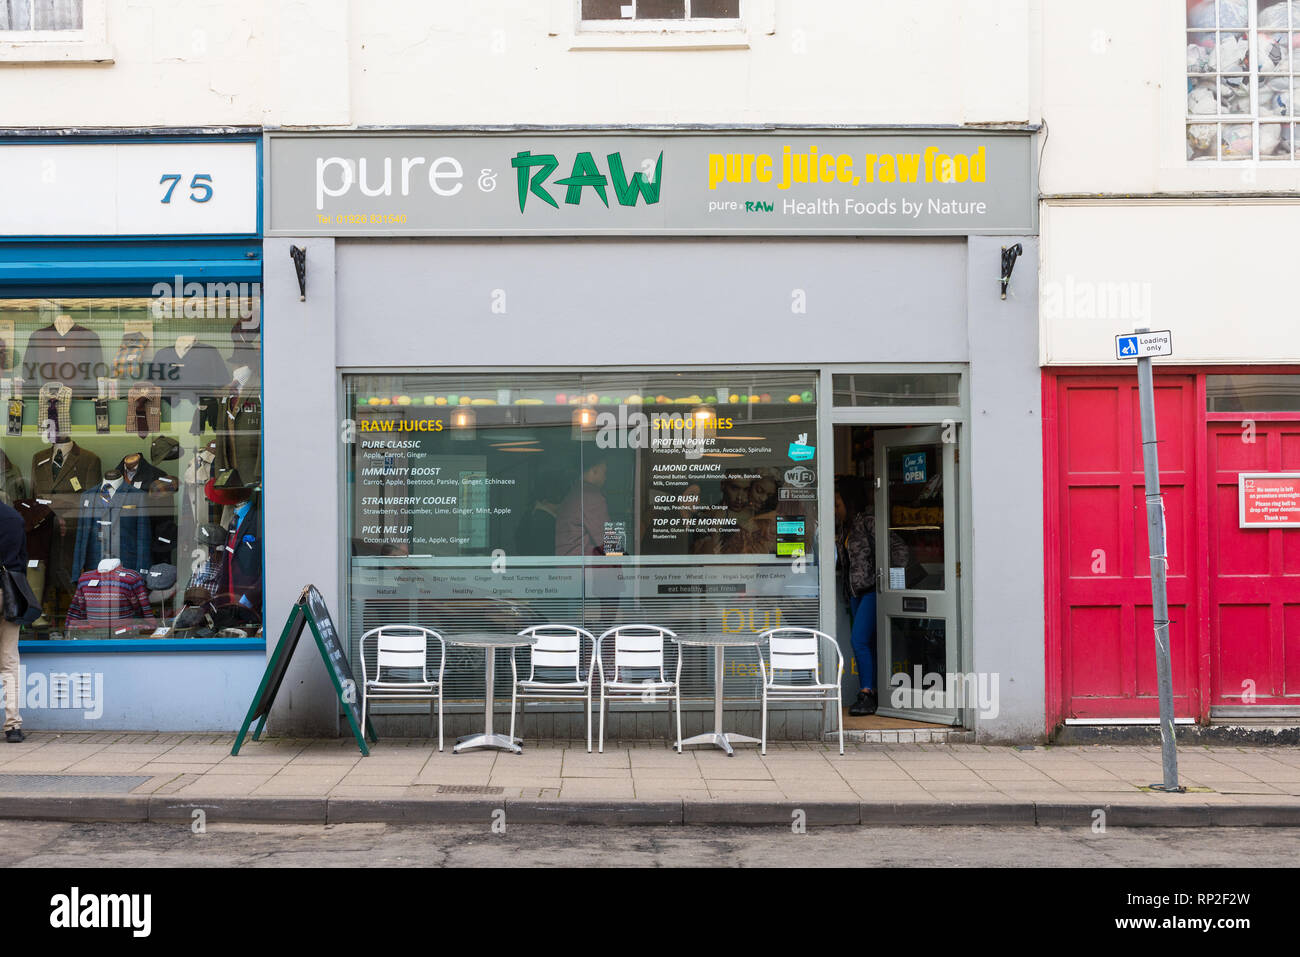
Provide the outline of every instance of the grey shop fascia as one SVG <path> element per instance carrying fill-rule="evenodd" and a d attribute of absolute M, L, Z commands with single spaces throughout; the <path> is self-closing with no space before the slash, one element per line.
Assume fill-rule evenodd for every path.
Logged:
<path fill-rule="evenodd" d="M 807 373 L 816 384 L 815 460 L 818 514 L 832 516 L 836 445 L 844 428 L 958 424 L 959 485 L 952 574 L 962 568 L 954 622 L 954 668 L 1018 676 L 1002 689 L 1000 717 L 956 713 L 952 721 L 996 736 L 1041 728 L 1042 668 L 1041 479 L 1036 468 L 1006 470 L 1007 461 L 1041 462 L 1041 436 L 1023 417 L 1041 403 L 1037 356 L 1037 186 L 1033 129 L 574 130 L 269 133 L 264 144 L 267 473 L 291 474 L 328 436 L 338 479 L 324 497 L 344 516 L 350 492 L 337 436 L 352 377 L 427 374 L 512 377 L 719 371 Z M 354 638 L 364 622 L 351 620 L 349 526 L 320 523 L 327 510 L 315 499 L 267 511 L 269 616 L 291 601 L 307 577 L 318 583 Z M 853 391 L 854 377 L 955 374 L 958 399 L 919 406 Z M 278 362 L 337 369 L 332 381 L 275 390 Z M 333 706 L 325 690 L 298 696 L 281 720 L 309 728 Z M 835 595 L 833 536 L 816 541 L 820 594 Z M 1024 251 L 1006 299 L 999 297 L 1003 248 L 1020 243 Z M 839 625 L 827 599 L 817 621 L 833 634 Z M 974 508 L 983 528 L 1004 527 L 996 538 L 975 539 Z M 418 402 L 448 398 L 432 387 Z M 1023 568 L 1011 581 L 994 570 Z M 312 328 L 310 344 L 293 332 Z"/>

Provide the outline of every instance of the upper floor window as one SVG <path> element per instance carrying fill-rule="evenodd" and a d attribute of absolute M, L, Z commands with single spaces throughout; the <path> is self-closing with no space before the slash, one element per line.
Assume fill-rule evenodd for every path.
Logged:
<path fill-rule="evenodd" d="M 720 24 L 716 21 L 737 21 L 740 16 L 740 0 L 626 0 L 581 0 L 581 17 L 584 23 L 617 29 L 659 29 L 706 28 L 713 29 L 733 24 Z"/>
<path fill-rule="evenodd" d="M 1197 161 L 1295 160 L 1296 129 L 1294 104 L 1299 80 L 1300 52 L 1300 0 L 1187 0 L 1187 159 Z"/>
<path fill-rule="evenodd" d="M 0 0 L 0 31 L 45 32 L 83 30 L 83 0 Z"/>

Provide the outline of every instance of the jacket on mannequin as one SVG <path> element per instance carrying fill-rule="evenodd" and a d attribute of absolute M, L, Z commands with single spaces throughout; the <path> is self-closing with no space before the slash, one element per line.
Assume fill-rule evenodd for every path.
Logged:
<path fill-rule="evenodd" d="M 123 482 L 111 495 L 101 486 L 82 495 L 76 532 L 72 570 L 79 578 L 82 572 L 95 567 L 102 558 L 119 558 L 124 567 L 142 574 L 149 568 L 151 561 L 151 530 L 147 506 L 147 494 Z M 104 555 L 103 534 L 105 530 L 117 540 L 117 555 Z"/>

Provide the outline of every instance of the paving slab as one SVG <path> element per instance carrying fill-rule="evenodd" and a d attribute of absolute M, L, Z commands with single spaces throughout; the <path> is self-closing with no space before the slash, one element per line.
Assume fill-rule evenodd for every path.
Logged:
<path fill-rule="evenodd" d="M 334 813 L 375 821 L 485 819 L 483 810 L 519 801 L 520 816 L 532 823 L 564 809 L 557 822 L 586 823 L 605 813 L 637 819 L 631 808 L 646 806 L 645 821 L 662 820 L 666 807 L 705 805 L 713 816 L 728 808 L 755 808 L 772 818 L 772 807 L 852 806 L 883 822 L 1024 823 L 1024 808 L 1032 809 L 1032 823 L 1091 827 L 1095 810 L 1104 809 L 1108 826 L 1259 826 L 1300 821 L 1300 747 L 1193 747 L 1179 755 L 1183 783 L 1211 789 L 1174 796 L 1140 789 L 1160 778 L 1158 746 L 1039 747 L 1029 751 L 973 744 L 852 744 L 843 756 L 822 742 L 772 742 L 766 757 L 747 747 L 732 757 L 705 747 L 678 755 L 661 741 L 608 742 L 605 753 L 586 753 L 584 740 L 529 742 L 525 754 L 439 752 L 428 739 L 390 739 L 379 744 L 367 759 L 347 740 L 268 739 L 247 743 L 239 756 L 230 757 L 231 734 L 96 733 L 34 734 L 28 741 L 0 753 L 0 767 L 22 785 L 0 799 L 0 816 L 76 820 L 154 817 L 188 823 L 194 810 L 256 821 L 319 821 Z M 126 794 L 78 794 L 75 780 L 135 773 L 149 778 Z M 51 786 L 23 783 L 24 776 L 55 781 Z M 69 776 L 69 786 L 60 793 L 58 777 Z"/>

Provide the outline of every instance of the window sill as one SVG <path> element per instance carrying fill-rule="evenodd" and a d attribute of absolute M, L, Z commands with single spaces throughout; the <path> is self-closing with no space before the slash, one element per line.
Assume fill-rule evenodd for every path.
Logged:
<path fill-rule="evenodd" d="M 24 42 L 0 41 L 0 65 L 8 63 L 96 63 L 113 64 L 114 52 L 111 44 L 96 42 Z"/>
<path fill-rule="evenodd" d="M 170 652 L 265 652 L 265 638 L 249 638 L 131 639 L 77 639 L 43 640 L 20 639 L 19 650 L 21 654 L 151 653 Z"/>
<path fill-rule="evenodd" d="M 751 48 L 749 34 L 743 29 L 720 31 L 645 32 L 641 31 L 576 33 L 570 39 L 568 50 L 592 50 L 601 51 L 624 50 L 666 51 L 687 50 L 742 50 Z"/>

